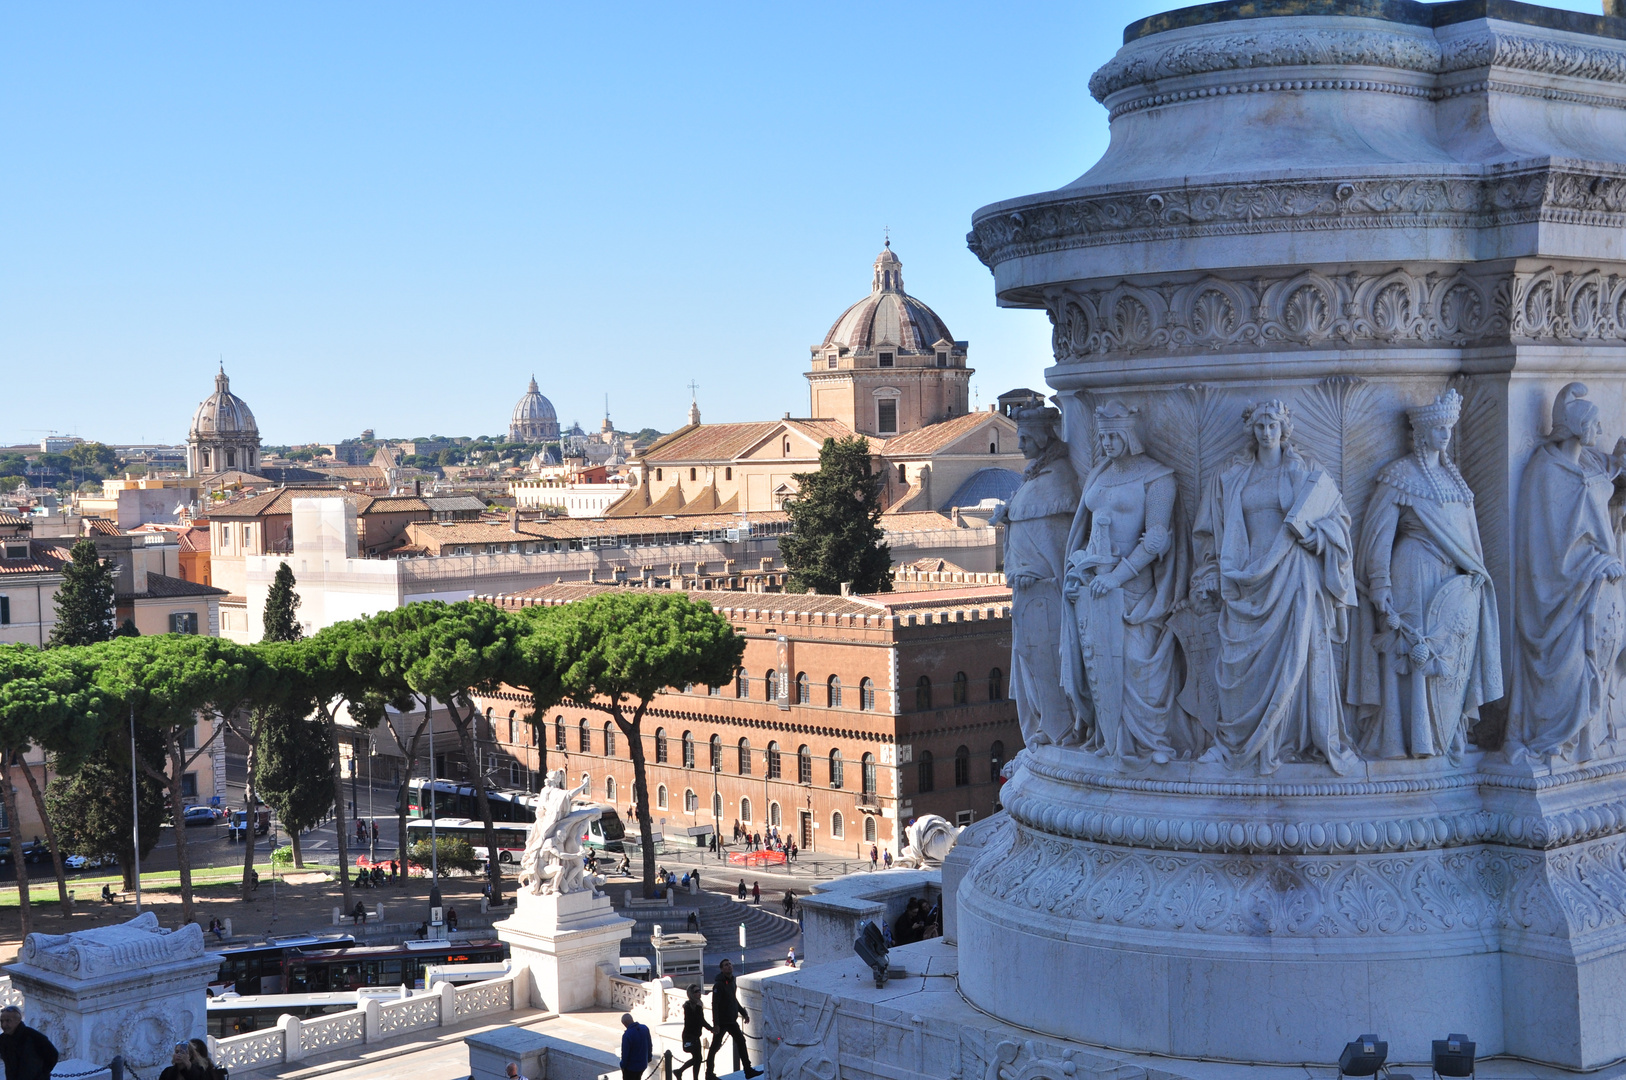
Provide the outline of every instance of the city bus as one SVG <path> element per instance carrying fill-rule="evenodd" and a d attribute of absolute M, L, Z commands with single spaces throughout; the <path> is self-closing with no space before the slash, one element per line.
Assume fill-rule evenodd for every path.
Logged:
<path fill-rule="evenodd" d="M 480 821 L 461 817 L 444 817 L 434 820 L 419 818 L 407 822 L 407 841 L 409 846 L 419 841 L 428 842 L 433 828 L 435 835 L 442 839 L 454 838 L 463 840 L 469 844 L 477 858 L 483 861 L 488 859 L 484 824 Z M 510 822 L 495 822 L 495 829 L 499 863 L 506 864 L 517 862 L 522 855 L 527 842 L 528 826 Z"/>
<path fill-rule="evenodd" d="M 212 994 L 230 992 L 242 995 L 282 994 L 286 958 L 302 949 L 337 951 L 353 947 L 356 939 L 350 934 L 327 934 L 323 935 L 292 935 L 274 936 L 259 944 L 229 948 L 217 952 L 221 964 L 217 977 L 208 987 Z"/>
<path fill-rule="evenodd" d="M 273 1027 L 284 1013 L 304 1020 L 334 1013 L 352 1010 L 358 1007 L 358 996 L 355 992 L 317 994 L 276 994 L 239 996 L 235 992 L 206 1000 L 207 1032 L 216 1038 L 223 1038 Z"/>
<path fill-rule="evenodd" d="M 424 988 L 425 968 L 432 965 L 500 963 L 508 958 L 508 946 L 500 940 L 485 939 L 466 942 L 432 941 L 414 941 L 392 946 L 359 946 L 341 950 L 300 951 L 286 959 L 285 991 L 294 994 L 316 994 L 360 989 L 364 987 L 395 987 Z"/>
<path fill-rule="evenodd" d="M 477 819 L 479 815 L 477 796 L 473 786 L 437 779 L 432 788 L 425 778 L 412 778 L 408 785 L 408 815 L 412 818 L 423 818 L 429 815 L 429 790 L 434 791 L 433 807 L 435 815 Z M 535 817 L 535 796 L 525 791 L 488 788 L 486 793 L 494 822 L 522 822 L 528 825 Z"/>

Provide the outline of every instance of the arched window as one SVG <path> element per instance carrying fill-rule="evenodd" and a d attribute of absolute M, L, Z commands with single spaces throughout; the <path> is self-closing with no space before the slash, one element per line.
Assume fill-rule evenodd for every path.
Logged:
<path fill-rule="evenodd" d="M 804 744 L 798 749 L 798 782 L 805 785 L 812 785 L 812 756 L 809 747 Z"/>
<path fill-rule="evenodd" d="M 807 705 L 811 703 L 811 690 L 809 678 L 804 671 L 796 675 L 796 703 L 802 705 Z"/>
<path fill-rule="evenodd" d="M 781 779 L 781 765 L 779 744 L 775 741 L 770 741 L 766 750 L 766 760 L 767 778 L 771 780 Z"/>
<path fill-rule="evenodd" d="M 952 685 L 952 699 L 954 705 L 963 705 L 968 703 L 968 680 L 966 674 L 962 671 L 954 674 Z"/>
<path fill-rule="evenodd" d="M 844 823 L 842 814 L 839 812 L 832 812 L 830 827 L 831 829 L 831 835 L 833 839 L 840 839 L 844 838 Z"/>
<path fill-rule="evenodd" d="M 742 798 L 740 801 L 740 819 L 745 822 L 752 822 L 752 805 L 749 798 Z"/>
<path fill-rule="evenodd" d="M 970 785 L 970 753 L 967 746 L 962 745 L 956 750 L 954 765 L 954 782 L 956 787 L 964 787 Z"/>
<path fill-rule="evenodd" d="M 613 757 L 616 753 L 616 739 L 615 730 L 611 722 L 606 722 L 603 726 L 603 736 L 604 752 L 606 757 Z"/>
<path fill-rule="evenodd" d="M 738 755 L 738 771 L 740 775 L 750 775 L 752 771 L 751 747 L 748 739 L 742 737 L 737 743 Z"/>
<path fill-rule="evenodd" d="M 682 763 L 684 768 L 695 768 L 695 751 L 693 735 L 690 731 L 685 731 L 682 736 Z"/>
<path fill-rule="evenodd" d="M 765 685 L 765 700 L 772 702 L 778 700 L 778 674 L 776 670 L 771 669 L 766 672 L 764 681 Z"/>
<path fill-rule="evenodd" d="M 665 784 L 657 786 L 657 808 L 663 810 L 668 809 L 668 792 Z"/>
<path fill-rule="evenodd" d="M 507 718 L 507 730 L 508 734 L 507 741 L 511 744 L 515 742 L 516 720 L 517 710 L 511 710 Z"/>
<path fill-rule="evenodd" d="M 722 764 L 722 741 L 719 735 L 713 735 L 710 740 L 710 768 L 714 770 L 720 769 Z"/>
<path fill-rule="evenodd" d="M 719 686 L 712 685 L 708 687 L 708 696 L 721 696 L 721 687 Z"/>
<path fill-rule="evenodd" d="M 689 472 L 691 481 L 695 481 L 697 478 L 697 472 L 696 468 L 690 468 Z"/>
<path fill-rule="evenodd" d="M 559 714 L 555 721 L 555 748 L 559 751 L 564 752 L 568 750 L 568 739 L 567 730 L 563 716 Z"/>
<path fill-rule="evenodd" d="M 996 667 L 990 670 L 988 678 L 988 695 L 990 701 L 1001 701 L 1005 699 L 1003 673 L 1000 668 Z"/>
<path fill-rule="evenodd" d="M 714 793 L 712 801 L 712 816 L 717 819 L 720 819 L 722 815 L 722 799 L 720 793 Z"/>
<path fill-rule="evenodd" d="M 827 681 L 827 706 L 831 708 L 840 708 L 842 703 L 842 688 L 839 676 L 831 675 Z"/>
<path fill-rule="evenodd" d="M 591 743 L 589 723 L 584 717 L 578 725 L 578 731 L 579 737 L 578 746 L 579 752 L 586 753 L 591 753 Z"/>
<path fill-rule="evenodd" d="M 737 698 L 744 699 L 749 697 L 749 678 L 742 667 L 737 674 L 735 688 Z"/>
<path fill-rule="evenodd" d="M 874 754 L 866 752 L 861 758 L 861 782 L 863 795 L 875 796 L 877 783 L 876 762 Z"/>
<path fill-rule="evenodd" d="M 657 728 L 654 737 L 656 763 L 660 764 L 668 761 L 667 741 L 665 732 L 663 728 Z"/>
<path fill-rule="evenodd" d="M 935 789 L 933 756 L 929 751 L 925 751 L 920 756 L 917 762 L 917 790 L 922 793 L 930 792 Z"/>
<path fill-rule="evenodd" d="M 990 749 L 990 782 L 998 784 L 1001 779 L 1001 775 L 1005 760 L 1005 750 L 1002 741 L 995 740 Z"/>
<path fill-rule="evenodd" d="M 611 776 L 606 778 L 605 785 L 605 797 L 607 802 L 614 803 L 617 797 L 617 789 L 615 777 Z"/>
<path fill-rule="evenodd" d="M 686 789 L 684 796 L 684 808 L 686 813 L 693 814 L 697 813 L 698 809 L 698 798 L 695 792 L 691 789 Z"/>
<path fill-rule="evenodd" d="M 779 802 L 770 802 L 768 809 L 768 825 L 772 827 L 782 826 L 781 810 Z"/>
<path fill-rule="evenodd" d="M 839 789 L 843 787 L 844 780 L 843 775 L 843 763 L 839 749 L 832 749 L 829 755 L 829 787 Z"/>
<path fill-rule="evenodd" d="M 725 481 L 732 481 L 732 471 L 731 467 L 725 467 Z"/>
<path fill-rule="evenodd" d="M 923 675 L 917 681 L 915 693 L 915 706 L 917 710 L 928 710 L 932 708 L 932 686 L 930 678 Z"/>
<path fill-rule="evenodd" d="M 873 681 L 866 677 L 860 681 L 860 696 L 859 709 L 872 712 L 875 708 L 875 693 Z"/>
<path fill-rule="evenodd" d="M 874 817 L 865 817 L 864 838 L 866 842 L 873 843 L 877 840 L 877 829 Z"/>

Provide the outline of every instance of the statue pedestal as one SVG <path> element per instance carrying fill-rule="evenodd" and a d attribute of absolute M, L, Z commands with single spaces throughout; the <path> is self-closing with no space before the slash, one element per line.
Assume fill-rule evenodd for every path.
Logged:
<path fill-rule="evenodd" d="M 30 933 L 16 962 L 5 969 L 24 998 L 24 1021 L 50 1038 L 62 1057 L 104 1062 L 119 1054 L 136 1069 L 159 1068 L 168 1063 L 175 1042 L 204 1037 L 206 987 L 219 968 L 219 958 L 205 952 L 202 930 L 192 923 L 172 932 L 160 928 L 155 913 L 147 912 L 126 923 L 59 936 Z"/>
<path fill-rule="evenodd" d="M 634 922 L 616 914 L 608 897 L 591 890 L 543 895 L 519 891 L 514 915 L 493 925 L 500 939 L 509 944 L 513 965 L 530 971 L 530 1005 L 563 1013 L 594 1006 L 601 963 L 611 971 L 617 970 L 621 941 L 630 936 Z"/>

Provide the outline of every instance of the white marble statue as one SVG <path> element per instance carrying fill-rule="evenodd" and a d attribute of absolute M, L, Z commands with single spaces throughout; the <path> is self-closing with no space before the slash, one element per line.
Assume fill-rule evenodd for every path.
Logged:
<path fill-rule="evenodd" d="M 918 818 L 908 826 L 905 832 L 905 844 L 896 866 L 905 869 L 933 868 L 939 866 L 953 848 L 961 830 L 939 815 L 927 814 Z"/>
<path fill-rule="evenodd" d="M 1611 505 L 1625 481 L 1626 439 L 1617 441 L 1613 456 L 1595 449 L 1603 425 L 1583 383 L 1567 384 L 1553 404 L 1551 433 L 1532 455 L 1523 473 L 1515 538 L 1515 585 L 1516 677 L 1507 743 L 1512 757 L 1527 753 L 1586 762 L 1610 736 L 1607 729 L 1626 629 L 1626 606 L 1621 579 L 1626 576 L 1618 508 Z"/>
<path fill-rule="evenodd" d="M 1066 616 L 1062 585 L 1068 528 L 1080 498 L 1077 477 L 1068 459 L 1066 445 L 1055 432 L 1059 411 L 1044 406 L 1018 411 L 1018 446 L 1028 461 L 1022 484 L 1007 505 L 996 511 L 990 523 L 1006 525 L 1005 572 L 1013 591 L 1011 686 L 1017 705 L 1024 742 L 1028 745 L 1073 741 L 1074 715 L 1061 687 L 1059 641 Z"/>
<path fill-rule="evenodd" d="M 1193 533 L 1197 565 L 1191 592 L 1199 602 L 1218 599 L 1220 648 L 1215 675 L 1220 709 L 1215 745 L 1202 756 L 1204 761 L 1226 761 L 1236 768 L 1255 766 L 1263 774 L 1273 773 L 1284 760 L 1323 760 L 1338 774 L 1350 772 L 1357 760 L 1344 731 L 1334 644 L 1346 638 L 1348 609 L 1356 603 L 1349 516 L 1334 480 L 1291 444 L 1291 413 L 1282 401 L 1263 401 L 1244 412 L 1244 423 L 1255 445 L 1227 465 L 1204 494 Z"/>
<path fill-rule="evenodd" d="M 1089 473 L 1067 543 L 1068 557 L 1063 592 L 1073 612 L 1062 628 L 1062 681 L 1079 717 L 1094 716 L 1085 746 L 1118 762 L 1149 757 L 1154 763 L 1166 763 L 1180 751 L 1191 757 L 1202 752 L 1201 729 L 1188 720 L 1177 699 L 1183 683 L 1184 661 L 1168 618 L 1184 600 L 1187 575 L 1186 545 L 1174 528 L 1178 493 L 1174 470 L 1146 454 L 1139 411 L 1114 400 L 1094 410 L 1100 462 Z"/>
<path fill-rule="evenodd" d="M 590 780 L 584 779 L 581 785 L 572 790 L 564 790 L 565 774 L 562 769 L 548 772 L 543 790 L 538 795 L 535 817 L 527 836 L 527 842 L 520 864 L 519 885 L 534 895 L 580 891 L 590 887 L 583 872 L 580 850 L 580 834 L 587 822 L 601 815 L 603 811 L 597 807 L 571 812 L 573 799 L 589 790 Z"/>
<path fill-rule="evenodd" d="M 1462 407 L 1461 395 L 1449 389 L 1429 405 L 1409 410 L 1414 452 L 1384 467 L 1369 501 L 1356 553 L 1356 575 L 1367 584 L 1367 602 L 1357 608 L 1358 620 L 1347 651 L 1346 701 L 1357 708 L 1361 754 L 1369 759 L 1458 755 L 1466 748 L 1466 731 L 1478 718 L 1480 706 L 1503 696 L 1499 627 L 1495 594 L 1484 559 L 1471 490 L 1446 452 Z"/>

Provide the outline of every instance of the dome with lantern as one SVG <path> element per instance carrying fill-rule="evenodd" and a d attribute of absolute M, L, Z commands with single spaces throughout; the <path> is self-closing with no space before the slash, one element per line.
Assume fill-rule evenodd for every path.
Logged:
<path fill-rule="evenodd" d="M 533 375 L 529 383 L 527 391 L 517 403 L 512 413 L 509 428 L 509 438 L 510 442 L 533 443 L 554 440 L 559 438 L 559 427 L 555 410 L 550 401 L 540 393 L 538 385 Z"/>

